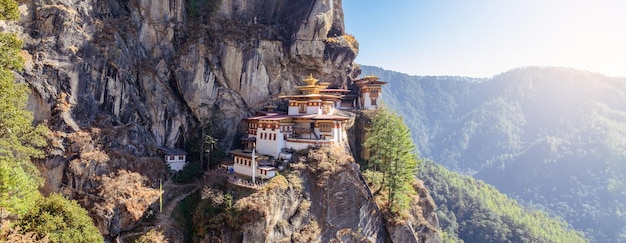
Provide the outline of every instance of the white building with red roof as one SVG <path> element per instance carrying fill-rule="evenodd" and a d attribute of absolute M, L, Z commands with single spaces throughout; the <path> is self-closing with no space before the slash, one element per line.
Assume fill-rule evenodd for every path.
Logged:
<path fill-rule="evenodd" d="M 358 86 L 357 94 L 358 92 L 358 107 L 362 109 L 376 109 L 380 105 L 379 98 L 382 97 L 382 86 L 388 82 L 381 81 L 377 76 L 370 75 L 360 79 L 355 80 L 352 82 Z"/>
<path fill-rule="evenodd" d="M 234 161 L 234 172 L 247 176 L 252 176 L 254 170 L 255 177 L 271 178 L 275 174 L 268 169 L 282 159 L 285 150 L 300 150 L 313 146 L 339 144 L 346 139 L 346 125 L 349 118 L 335 113 L 337 108 L 346 108 L 342 102 L 342 98 L 351 90 L 327 88 L 331 83 L 319 82 L 311 76 L 304 80 L 305 85 L 297 87 L 299 94 L 279 96 L 288 101 L 287 113 L 274 111 L 275 106 L 270 106 L 267 111 L 257 112 L 257 116 L 250 117 L 244 120 L 247 125 L 247 132 L 241 139 L 245 149 L 230 151 Z M 362 103 L 358 105 L 363 108 L 376 108 L 376 99 L 380 86 L 385 83 L 369 77 L 358 80 L 357 84 L 361 91 L 368 91 L 367 95 L 359 97 Z M 264 170 L 253 160 L 251 155 L 253 148 L 256 148 L 257 156 L 266 156 L 260 161 L 265 161 Z M 377 95 L 371 95 L 374 89 Z"/>

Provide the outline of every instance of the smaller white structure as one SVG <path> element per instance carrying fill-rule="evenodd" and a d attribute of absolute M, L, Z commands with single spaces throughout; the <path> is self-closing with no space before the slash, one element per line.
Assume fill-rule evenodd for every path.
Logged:
<path fill-rule="evenodd" d="M 269 160 L 269 156 L 261 154 L 254 154 L 254 152 L 237 149 L 229 152 L 233 157 L 234 162 L 232 166 L 235 173 L 249 177 L 252 177 L 266 179 L 270 179 L 276 175 L 276 169 Z M 228 165 L 224 165 L 224 167 L 228 168 Z"/>
<path fill-rule="evenodd" d="M 358 98 L 359 108 L 364 109 L 377 109 L 381 103 L 377 100 L 382 96 L 382 86 L 388 83 L 383 81 L 382 81 L 376 76 L 371 75 L 363 78 L 352 81 L 358 86 L 358 92 L 359 96 Z"/>
<path fill-rule="evenodd" d="M 176 148 L 174 149 L 170 149 L 162 147 L 158 149 L 164 158 L 165 161 L 170 167 L 173 171 L 181 171 L 184 167 L 186 163 L 186 158 L 187 152 L 181 149 Z"/>

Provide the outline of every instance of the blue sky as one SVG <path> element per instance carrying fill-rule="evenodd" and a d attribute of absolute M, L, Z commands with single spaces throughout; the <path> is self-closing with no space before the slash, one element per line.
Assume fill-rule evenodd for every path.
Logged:
<path fill-rule="evenodd" d="M 360 64 L 377 66 L 387 69 L 415 75 L 454 75 L 476 77 L 489 77 L 515 68 L 527 66 L 567 66 L 614 76 L 626 76 L 626 1 L 612 0 L 567 1 L 563 0 L 398 0 L 383 1 L 362 0 L 343 0 L 346 32 L 355 36 L 359 43 L 360 50 L 356 62 Z"/>

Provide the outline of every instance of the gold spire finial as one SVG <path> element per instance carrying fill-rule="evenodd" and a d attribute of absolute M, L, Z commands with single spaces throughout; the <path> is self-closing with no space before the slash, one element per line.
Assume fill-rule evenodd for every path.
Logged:
<path fill-rule="evenodd" d="M 314 86 L 317 82 L 318 80 L 314 78 L 313 77 L 311 73 L 310 76 L 308 78 L 304 80 L 308 87 L 309 86 Z"/>
<path fill-rule="evenodd" d="M 373 74 L 373 71 L 371 74 L 365 77 L 365 79 L 369 80 L 370 81 L 374 81 L 378 80 L 378 77 Z"/>

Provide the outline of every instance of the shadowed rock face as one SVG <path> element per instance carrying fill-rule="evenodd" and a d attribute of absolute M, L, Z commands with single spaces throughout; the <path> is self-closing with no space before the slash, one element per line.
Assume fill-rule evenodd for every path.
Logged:
<path fill-rule="evenodd" d="M 47 159 L 39 165 L 47 180 L 44 192 L 60 191 L 62 187 L 73 188 L 65 192 L 85 201 L 77 191 L 96 194 L 103 175 L 114 176 L 121 170 L 139 173 L 148 179 L 138 187 L 148 189 L 163 172 L 162 165 L 152 168 L 139 158 L 155 156 L 155 148 L 159 146 L 181 147 L 200 121 L 218 114 L 220 120 L 216 125 L 227 134 L 220 142 L 223 148 L 231 144 L 240 120 L 269 102 L 278 100 L 278 95 L 289 93 L 306 76 L 311 75 L 344 87 L 353 68 L 352 62 L 358 50 L 358 43 L 345 36 L 341 0 L 270 0 L 266 1 L 226 0 L 85 0 L 36 0 L 20 2 L 21 19 L 16 26 L 3 26 L 9 30 L 17 31 L 24 40 L 26 65 L 21 77 L 33 90 L 28 106 L 38 122 L 46 121 L 54 132 Z M 118 211 L 101 214 L 92 213 L 103 233 L 113 235 L 132 226 Z M 95 160 L 90 154 L 104 154 Z M 80 132 L 80 136 L 71 135 Z"/>
<path fill-rule="evenodd" d="M 198 120 L 211 116 L 208 108 L 217 105 L 224 118 L 223 128 L 231 128 L 252 109 L 258 108 L 279 95 L 290 92 L 297 82 L 310 73 L 321 79 L 340 85 L 345 83 L 357 50 L 344 41 L 329 42 L 329 36 L 335 39 L 344 35 L 341 1 L 313 1 L 309 0 L 241 1 L 216 0 L 210 1 L 81 1 L 62 0 L 58 1 L 34 1 L 22 4 L 22 28 L 28 62 L 23 76 L 35 90 L 30 106 L 37 116 L 37 120 L 51 119 L 54 114 L 51 110 L 63 92 L 68 95 L 64 98 L 72 105 L 71 117 L 80 128 L 91 127 L 97 115 L 105 115 L 122 124 L 138 123 L 154 136 L 156 144 L 177 145 Z M 52 124 L 52 128 L 61 128 L 63 124 Z"/>

